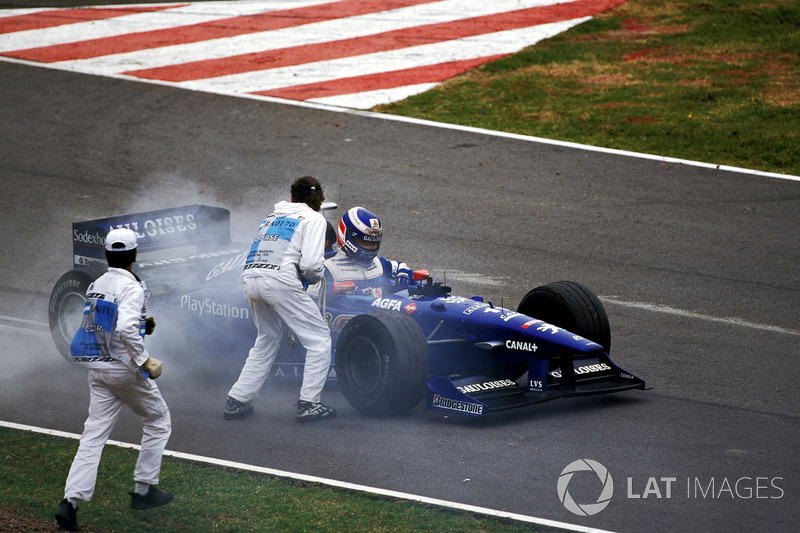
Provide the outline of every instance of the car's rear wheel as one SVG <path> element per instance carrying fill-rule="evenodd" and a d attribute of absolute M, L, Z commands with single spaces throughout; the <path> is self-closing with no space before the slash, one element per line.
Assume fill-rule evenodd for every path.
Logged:
<path fill-rule="evenodd" d="M 610 324 L 605 309 L 596 294 L 585 286 L 577 282 L 571 281 L 558 281 L 531 290 L 523 298 L 518 307 L 519 312 L 582 336 L 603 346 L 606 352 L 610 354 L 611 342 Z"/>
<path fill-rule="evenodd" d="M 86 293 L 89 286 L 101 273 L 87 268 L 76 268 L 62 275 L 55 284 L 51 292 L 48 311 L 51 335 L 56 346 L 63 357 L 70 362 L 70 344 L 75 333 L 80 325 L 86 301 Z"/>
<path fill-rule="evenodd" d="M 371 415 L 391 415 L 403 413 L 417 405 L 424 395 L 429 364 L 429 352 L 426 340 L 418 324 L 406 314 L 383 310 L 378 310 L 367 314 L 359 315 L 350 320 L 341 332 L 337 344 L 335 358 L 336 375 L 345 398 L 358 411 Z"/>

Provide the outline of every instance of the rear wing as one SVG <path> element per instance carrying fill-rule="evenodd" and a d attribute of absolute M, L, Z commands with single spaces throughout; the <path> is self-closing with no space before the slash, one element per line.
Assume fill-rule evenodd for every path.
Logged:
<path fill-rule="evenodd" d="M 73 223 L 72 227 L 73 247 L 73 263 L 75 267 L 83 266 L 105 268 L 106 264 L 104 248 L 106 235 L 111 229 L 128 228 L 136 232 L 137 236 L 139 254 L 167 248 L 201 244 L 230 243 L 230 212 L 223 208 L 196 204 L 187 206 L 117 216 Z"/>

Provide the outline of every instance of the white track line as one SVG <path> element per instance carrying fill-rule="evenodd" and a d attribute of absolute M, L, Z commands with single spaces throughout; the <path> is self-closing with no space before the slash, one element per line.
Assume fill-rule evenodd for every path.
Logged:
<path fill-rule="evenodd" d="M 588 151 L 611 154 L 657 161 L 669 164 L 676 164 L 752 175 L 800 182 L 800 176 L 761 171 L 732 166 L 701 162 L 670 157 L 601 147 L 507 132 L 488 130 L 474 127 L 443 123 L 422 119 L 335 107 L 268 97 L 259 97 L 272 102 L 337 111 L 343 113 L 374 117 L 383 120 L 389 120 L 458 131 L 473 133 L 534 143 L 545 144 Z M 249 97 L 260 98 L 255 95 L 236 95 L 245 98 Z M 35 63 L 27 63 L 36 66 Z M 130 79 L 126 77 L 119 78 Z"/>
<path fill-rule="evenodd" d="M 615 296 L 600 296 L 601 300 L 606 304 L 616 305 L 676 316 L 748 328 L 775 333 L 800 336 L 800 330 L 753 322 L 736 317 L 718 317 L 675 308 L 660 304 L 621 300 Z M 49 325 L 20 318 L 6 315 L 0 315 L 0 330 L 4 330 L 32 334 L 39 336 L 49 337 Z M 457 271 L 447 272 L 454 278 L 469 282 L 497 285 L 503 282 L 499 279 L 486 277 L 479 274 L 470 274 Z M 20 325 L 3 324 L 3 322 L 12 322 Z"/>
<path fill-rule="evenodd" d="M 600 298 L 606 303 L 645 310 L 648 311 L 673 315 L 688 318 L 745 327 L 765 331 L 791 335 L 800 336 L 800 331 L 771 325 L 756 323 L 733 317 L 716 317 L 670 307 L 665 305 L 640 302 L 635 302 L 620 300 L 612 296 L 604 296 Z"/>
<path fill-rule="evenodd" d="M 346 490 L 414 502 L 432 506 L 522 522 L 583 533 L 611 533 L 606 530 L 592 528 L 546 519 L 453 502 L 406 493 L 382 489 L 324 478 L 278 470 L 241 463 L 167 450 L 163 455 L 183 460 L 252 472 L 279 478 L 285 478 L 324 485 Z M 3 421 L 0 421 L 0 427 L 78 440 L 81 435 Z M 140 449 L 140 445 L 109 440 L 109 445 L 136 450 Z"/>
<path fill-rule="evenodd" d="M 36 331 L 29 328 L 17 326 L 13 326 L 2 324 L 0 324 L 0 331 L 7 331 L 13 333 L 19 333 L 32 335 L 44 338 L 51 338 L 51 334 L 47 332 L 41 331 Z"/>
<path fill-rule="evenodd" d="M 148 80 L 122 75 L 104 75 L 110 78 L 186 89 L 206 93 L 272 103 L 373 118 L 385 121 L 393 121 L 435 128 L 451 130 L 554 146 L 656 161 L 666 164 L 675 164 L 728 172 L 732 172 L 768 178 L 800 182 L 800 176 L 763 171 L 651 154 L 601 147 L 508 132 L 489 130 L 475 127 L 444 123 L 411 117 L 385 114 L 314 102 L 290 100 L 260 95 L 235 93 L 217 90 L 201 90 L 182 87 L 178 84 L 153 80 Z M 40 63 L 4 57 L 0 55 L 0 61 L 22 64 L 35 67 L 43 67 Z M 62 68 L 57 64 L 47 64 L 47 68 L 76 72 L 74 69 Z"/>
<path fill-rule="evenodd" d="M 676 164 L 792 181 L 800 181 L 800 176 L 761 171 L 649 154 L 599 147 L 512 133 L 487 130 L 479 128 L 433 122 L 428 120 L 376 113 L 338 106 L 353 102 L 344 98 L 340 100 L 335 97 L 321 99 L 317 102 L 296 101 L 258 95 L 237 93 L 226 89 L 206 87 L 199 89 L 183 86 L 184 89 L 247 99 L 356 115 L 439 128 L 504 138 L 596 152 L 657 161 L 667 164 Z M 172 87 L 182 87 L 178 84 L 152 80 L 146 80 L 118 74 L 109 73 L 104 75 L 111 78 Z M 50 63 L 46 68 L 76 72 L 87 73 L 75 65 L 61 65 L 57 63 Z M 44 67 L 41 63 L 0 56 L 0 61 L 39 67 Z M 0 35 L 0 51 L 9 49 L 3 46 L 4 39 L 10 39 L 12 34 Z M 322 4 L 334 0 L 305 0 L 309 4 Z M 214 2 L 213 5 L 224 5 L 228 2 Z M 41 46 L 41 41 L 36 41 L 36 45 Z M 288 0 L 284 0 L 284 5 L 288 5 Z M 384 91 L 384 98 L 388 93 Z M 299 5 L 300 1 L 293 4 Z M 41 30 L 30 30 L 36 32 Z"/>
<path fill-rule="evenodd" d="M 44 323 L 36 322 L 29 320 L 6 315 L 0 315 L 0 331 L 9 331 L 15 333 L 21 333 L 50 338 L 49 325 Z"/>
<path fill-rule="evenodd" d="M 380 119 L 384 121 L 393 121 L 435 128 L 451 130 L 535 143 L 656 161 L 666 164 L 675 164 L 744 174 L 762 177 L 800 182 L 800 176 L 761 171 L 732 166 L 701 162 L 665 156 L 621 150 L 507 132 L 489 130 L 475 127 L 444 123 L 411 117 L 385 114 L 320 103 L 293 100 L 257 95 L 236 93 L 214 90 L 201 90 L 186 88 L 174 83 L 143 79 L 121 75 L 103 75 L 108 78 L 173 87 L 199 92 L 292 106 Z M 43 65 L 39 63 L 0 56 L 1 61 L 42 68 Z M 57 64 L 48 64 L 46 68 L 73 72 L 78 72 L 74 69 L 61 67 Z"/>
<path fill-rule="evenodd" d="M 408 85 L 391 89 L 386 89 L 345 94 L 341 95 L 309 99 L 307 101 L 320 104 L 345 107 L 356 109 L 368 109 L 378 105 L 392 103 L 429 90 L 441 84 L 438 83 L 421 83 L 423 84 Z"/>
<path fill-rule="evenodd" d="M 45 328 L 49 326 L 46 324 L 39 322 L 35 322 L 17 317 L 6 315 L 0 315 L 0 320 L 4 320 L 18 323 L 28 325 L 33 325 L 40 326 Z"/>

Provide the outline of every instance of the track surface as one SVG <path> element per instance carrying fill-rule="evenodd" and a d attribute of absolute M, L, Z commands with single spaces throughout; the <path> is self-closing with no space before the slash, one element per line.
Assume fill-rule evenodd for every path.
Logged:
<path fill-rule="evenodd" d="M 296 176 L 312 173 L 325 183 L 327 196 L 344 207 L 362 203 L 380 214 L 387 230 L 382 253 L 447 276 L 457 294 L 480 294 L 512 308 L 530 287 L 559 279 L 581 280 L 604 298 L 613 325 L 613 360 L 646 379 L 655 390 L 544 404 L 480 420 L 442 416 L 419 407 L 403 418 L 370 419 L 354 413 L 334 386 L 323 397 L 340 410 L 340 419 L 326 423 L 299 426 L 292 419 L 298 384 L 269 385 L 257 402 L 255 416 L 243 422 L 224 422 L 221 415 L 225 397 L 239 364 L 203 365 L 170 355 L 171 338 L 154 339 L 166 368 L 160 384 L 174 416 L 171 449 L 607 529 L 627 531 L 792 531 L 800 518 L 797 443 L 800 438 L 796 369 L 800 346 L 800 244 L 800 190 L 797 182 L 651 161 L 355 115 L 219 96 L 0 62 L 0 171 L 3 183 L 0 270 L 0 419 L 80 434 L 88 402 L 84 372 L 68 366 L 56 352 L 46 332 L 47 302 L 52 283 L 71 266 L 70 222 L 115 214 L 199 202 L 231 208 L 235 235 L 247 237 Z M 564 509 L 555 487 L 565 466 L 583 457 L 604 464 L 615 481 L 614 497 L 607 508 L 595 516 L 579 517 Z M 568 487 L 576 501 L 592 503 L 600 486 L 584 477 Z M 140 436 L 134 418 L 126 412 L 111 438 L 135 443 Z"/>

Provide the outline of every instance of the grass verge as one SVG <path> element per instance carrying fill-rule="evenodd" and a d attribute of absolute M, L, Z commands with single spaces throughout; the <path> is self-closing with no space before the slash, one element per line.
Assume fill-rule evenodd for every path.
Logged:
<path fill-rule="evenodd" d="M 429 91 L 396 103 L 374 108 L 379 112 L 599 146 L 764 171 L 800 175 L 800 3 L 795 0 L 633 0 L 526 50 L 460 75 Z"/>
<path fill-rule="evenodd" d="M 169 532 L 200 531 L 241 532 L 342 532 L 364 533 L 460 532 L 512 533 L 537 531 L 531 525 L 362 494 L 317 484 L 280 479 L 236 470 L 213 467 L 165 457 L 162 467 L 161 489 L 173 492 L 177 498 L 170 505 L 154 510 L 137 512 L 130 509 L 128 491 L 132 490 L 132 475 L 138 451 L 107 445 L 101 461 L 96 492 L 92 501 L 79 507 L 78 517 L 82 531 Z M 0 429 L 0 530 L 5 532 L 26 531 L 59 531 L 53 517 L 59 502 L 63 497 L 63 486 L 77 447 L 77 441 L 23 431 Z"/>

